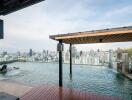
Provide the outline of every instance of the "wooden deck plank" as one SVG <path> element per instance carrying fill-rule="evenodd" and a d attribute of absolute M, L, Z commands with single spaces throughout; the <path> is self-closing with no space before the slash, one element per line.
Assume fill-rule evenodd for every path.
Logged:
<path fill-rule="evenodd" d="M 32 89 L 30 92 L 29 92 L 23 96 L 23 98 L 24 100 L 28 100 L 28 97 L 32 97 L 29 99 L 32 99 L 35 95 L 39 96 L 37 95 L 40 91 L 41 87 L 37 88 Z"/>
<path fill-rule="evenodd" d="M 43 87 L 39 87 L 43 90 L 42 91 L 38 93 L 35 97 L 37 96 L 37 100 L 42 100 L 43 97 L 46 97 L 47 94 L 45 94 L 48 90 L 49 91 L 50 88 L 46 88 L 45 91 L 45 93 L 43 94 L 44 87 L 43 89 Z"/>
<path fill-rule="evenodd" d="M 61 87 L 63 88 L 56 86 L 52 86 L 42 85 L 44 86 L 40 86 L 33 89 L 26 94 L 21 97 L 20 100 L 124 100 L 122 99 L 116 98 L 114 97 L 101 95 L 87 92 L 83 92 L 75 89 L 67 88 Z"/>

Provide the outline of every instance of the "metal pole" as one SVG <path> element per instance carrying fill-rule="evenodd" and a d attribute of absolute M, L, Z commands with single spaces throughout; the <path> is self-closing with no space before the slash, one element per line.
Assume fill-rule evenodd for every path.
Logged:
<path fill-rule="evenodd" d="M 59 50 L 59 86 L 62 87 L 63 85 L 63 80 L 62 73 L 63 75 L 62 62 L 62 41 L 60 40 L 58 45 L 60 46 L 57 48 L 61 48 Z"/>
<path fill-rule="evenodd" d="M 70 51 L 70 79 L 72 79 L 72 44 L 70 42 L 70 49 L 69 47 Z"/>
<path fill-rule="evenodd" d="M 0 19 L 0 39 L 3 39 L 4 37 L 4 30 L 3 32 L 4 28 L 3 30 L 4 27 L 3 22 L 4 24 L 3 20 Z"/>

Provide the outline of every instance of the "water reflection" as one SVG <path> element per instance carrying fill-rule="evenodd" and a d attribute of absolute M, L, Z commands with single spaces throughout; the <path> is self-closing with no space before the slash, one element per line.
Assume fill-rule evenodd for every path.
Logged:
<path fill-rule="evenodd" d="M 95 66 L 81 65 L 81 68 L 80 65 L 73 65 L 73 75 L 72 80 L 70 80 L 69 73 L 69 64 L 64 64 L 63 67 L 63 82 L 65 87 L 74 88 L 78 89 L 82 91 L 88 91 L 93 93 L 97 93 L 105 95 L 116 96 L 124 98 L 128 100 L 132 100 L 132 81 L 131 81 L 123 76 L 123 75 L 112 69 L 107 68 L 105 67 Z M 13 72 L 13 71 L 4 75 L 0 75 L 1 78 L 5 78 L 12 79 L 17 81 L 28 85 L 32 85 L 51 84 L 58 85 L 58 64 L 51 64 L 45 63 L 47 64 L 41 63 L 14 63 L 9 66 L 15 66 L 21 68 L 15 72 Z"/>

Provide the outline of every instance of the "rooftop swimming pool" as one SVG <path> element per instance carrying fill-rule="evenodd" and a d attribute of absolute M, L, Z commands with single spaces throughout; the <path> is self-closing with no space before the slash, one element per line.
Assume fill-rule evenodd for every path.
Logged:
<path fill-rule="evenodd" d="M 102 66 L 98 66 L 80 65 L 73 65 L 73 78 L 74 79 L 70 80 L 69 75 L 69 64 L 64 64 L 63 67 L 63 83 L 65 87 L 74 88 L 78 89 L 82 91 L 86 91 L 90 92 L 95 93 L 106 95 L 115 96 L 123 98 L 127 100 L 132 100 L 132 81 L 128 79 L 121 74 L 117 72 L 113 69 L 110 69 Z M 9 79 L 14 80 L 27 85 L 38 85 L 45 84 L 54 85 L 58 85 L 59 81 L 58 79 L 59 75 L 58 73 L 59 69 L 58 64 L 47 63 L 43 63 L 25 62 L 17 62 L 15 63 L 9 64 L 8 67 L 19 67 L 20 69 L 8 72 L 5 74 L 0 74 L 0 78 L 1 80 L 5 79 Z"/>

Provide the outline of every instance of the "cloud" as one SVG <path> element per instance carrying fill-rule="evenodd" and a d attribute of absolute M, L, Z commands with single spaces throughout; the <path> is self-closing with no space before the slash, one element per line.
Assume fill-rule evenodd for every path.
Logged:
<path fill-rule="evenodd" d="M 129 6 L 124 7 L 113 9 L 113 10 L 106 13 L 106 17 L 120 16 L 125 16 L 131 14 L 132 14 L 131 10 L 132 12 L 132 6 L 131 5 Z"/>
<path fill-rule="evenodd" d="M 75 0 L 77 1 L 71 0 L 47 0 L 43 2 L 24 9 L 8 15 L 3 17 L 2 15 L 0 18 L 4 19 L 5 25 L 5 39 L 1 40 L 0 44 L 4 50 L 10 51 L 14 51 L 14 52 L 18 50 L 25 51 L 31 48 L 37 51 L 38 49 L 38 51 L 43 49 L 56 50 L 56 46 L 57 42 L 53 41 L 54 40 L 49 39 L 49 35 L 56 34 L 85 31 L 99 29 L 108 28 L 127 25 L 132 25 L 131 22 L 132 22 L 131 15 L 132 17 L 131 11 L 132 7 L 130 6 L 132 3 L 126 3 L 126 0 L 125 1 L 121 0 L 119 0 L 123 2 L 117 2 L 114 0 L 107 1 L 105 0 Z M 80 50 L 83 48 L 83 50 L 87 49 L 96 48 L 115 48 L 121 46 L 126 47 L 131 46 L 131 42 L 129 43 L 120 43 L 105 45 L 107 44 L 93 44 L 87 45 L 83 47 L 77 45 L 78 49 Z M 68 48 L 68 45 L 66 45 L 66 48 Z"/>

